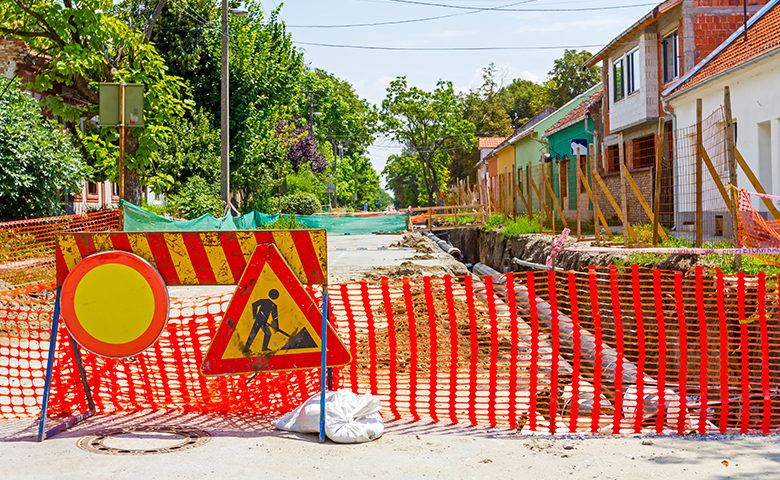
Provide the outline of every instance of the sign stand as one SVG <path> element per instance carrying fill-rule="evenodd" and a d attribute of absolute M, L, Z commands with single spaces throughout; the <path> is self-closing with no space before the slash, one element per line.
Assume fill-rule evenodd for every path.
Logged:
<path fill-rule="evenodd" d="M 326 365 L 327 335 L 322 335 L 321 350 L 321 381 L 320 404 L 320 414 L 319 439 L 320 443 L 325 441 L 325 395 L 327 387 L 329 387 L 329 370 Z M 329 310 L 327 285 L 323 285 L 322 310 L 322 332 L 327 332 L 328 322 L 327 324 Z"/>
<path fill-rule="evenodd" d="M 60 307 L 61 285 L 57 291 L 52 322 L 50 342 L 42 404 L 42 412 L 39 420 L 38 441 L 41 441 L 75 425 L 80 422 L 94 415 L 96 411 L 94 403 L 88 383 L 78 346 L 72 336 L 68 335 L 70 340 L 79 374 L 85 394 L 89 409 L 88 411 L 77 415 L 69 419 L 62 424 L 52 428 L 46 432 L 45 425 L 47 417 L 53 368 L 55 360 L 57 339 L 60 316 Z"/>

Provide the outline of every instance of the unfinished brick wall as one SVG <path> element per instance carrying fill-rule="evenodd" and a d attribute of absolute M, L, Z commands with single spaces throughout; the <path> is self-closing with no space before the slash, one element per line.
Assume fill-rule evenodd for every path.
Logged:
<path fill-rule="evenodd" d="M 629 170 L 629 171 L 644 197 L 646 202 L 652 206 L 653 173 L 651 168 L 643 168 L 645 169 Z M 650 223 L 650 220 L 630 186 L 626 185 L 628 212 L 628 218 L 631 223 Z M 620 173 L 612 173 L 610 174 L 602 174 L 602 178 L 610 193 L 620 207 L 621 197 Z M 608 219 L 613 216 L 617 216 L 606 195 L 601 188 L 597 187 L 595 193 L 598 199 L 600 209 L 605 218 Z"/>
<path fill-rule="evenodd" d="M 9 64 L 16 64 L 11 67 L 15 70 L 22 63 L 27 52 L 25 43 L 20 40 L 12 38 L 0 38 L 0 75 L 5 75 Z"/>
<path fill-rule="evenodd" d="M 739 28 L 744 24 L 742 0 L 693 0 L 693 23 L 695 50 L 694 63 L 697 63 L 703 59 Z M 769 0 L 748 0 L 748 19 L 762 6 L 766 4 Z"/>

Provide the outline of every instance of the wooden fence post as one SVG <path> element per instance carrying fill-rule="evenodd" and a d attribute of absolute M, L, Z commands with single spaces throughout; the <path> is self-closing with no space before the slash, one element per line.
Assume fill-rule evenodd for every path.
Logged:
<path fill-rule="evenodd" d="M 527 180 L 526 185 L 527 197 L 529 201 L 529 205 L 528 212 L 529 221 L 532 220 L 533 215 L 532 211 L 533 205 L 533 199 L 531 181 L 530 182 L 531 176 L 531 165 L 530 163 L 526 165 L 526 178 Z"/>
<path fill-rule="evenodd" d="M 591 200 L 593 204 L 594 212 L 593 220 L 594 226 L 594 232 L 596 245 L 600 245 L 600 227 L 599 220 L 601 216 L 598 200 L 595 189 L 591 189 L 592 191 Z M 587 171 L 595 171 L 596 167 L 596 164 L 594 156 L 596 145 L 589 143 L 588 150 Z M 587 177 L 585 180 L 586 188 L 587 189 L 588 184 L 593 182 L 587 182 Z"/>
<path fill-rule="evenodd" d="M 516 222 L 517 218 L 517 172 L 516 165 L 514 165 L 511 172 L 512 188 L 511 190 L 512 194 L 512 206 L 513 218 Z"/>
<path fill-rule="evenodd" d="M 731 186 L 732 210 L 731 209 L 732 223 L 732 241 L 735 248 L 740 246 L 738 227 L 739 205 L 737 195 L 737 175 L 735 138 L 729 86 L 724 86 L 724 112 L 726 124 L 725 140 L 726 142 L 726 152 L 729 170 L 729 182 Z M 742 263 L 742 255 L 738 254 L 734 256 L 734 270 L 740 270 Z"/>
<path fill-rule="evenodd" d="M 626 188 L 625 169 L 627 169 L 624 153 L 624 141 L 622 132 L 618 135 L 619 159 L 619 165 L 621 189 L 621 201 L 622 219 L 623 227 L 624 247 L 628 247 L 629 243 L 628 239 L 629 237 L 627 194 Z"/>
<path fill-rule="evenodd" d="M 658 129 L 655 145 L 656 151 L 655 166 L 653 212 L 653 237 L 652 244 L 655 248 L 658 244 L 658 240 L 660 228 L 660 192 L 663 156 L 664 128 L 664 119 L 659 116 Z"/>
<path fill-rule="evenodd" d="M 703 206 L 702 202 L 703 192 L 703 172 L 702 168 L 703 162 L 701 154 L 701 150 L 703 144 L 702 137 L 702 99 L 698 98 L 696 102 L 696 142 L 695 187 L 695 202 L 696 200 L 695 211 L 695 247 L 701 247 L 703 243 Z"/>

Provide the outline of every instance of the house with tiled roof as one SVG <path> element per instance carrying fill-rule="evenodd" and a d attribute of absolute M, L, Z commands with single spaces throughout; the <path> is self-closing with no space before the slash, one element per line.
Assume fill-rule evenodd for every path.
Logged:
<path fill-rule="evenodd" d="M 697 100 L 701 98 L 703 115 L 719 110 L 724 104 L 724 87 L 729 87 L 733 122 L 735 126 L 736 147 L 760 181 L 767 193 L 780 195 L 780 95 L 778 91 L 780 80 L 780 0 L 772 0 L 748 21 L 746 27 L 741 27 L 703 59 L 690 71 L 663 92 L 663 99 L 667 109 L 674 115 L 678 128 L 695 124 L 697 116 Z M 741 187 L 752 188 L 742 169 L 738 169 L 737 185 Z M 755 206 L 761 211 L 766 211 L 765 205 L 758 201 Z M 705 182 L 712 183 L 711 177 L 704 175 Z M 711 184 L 703 188 L 714 188 Z"/>
<path fill-rule="evenodd" d="M 647 199 L 651 199 L 655 153 L 663 147 L 656 139 L 660 121 L 668 138 L 672 133 L 672 116 L 665 112 L 660 98 L 661 92 L 670 87 L 709 54 L 751 16 L 761 9 L 767 0 L 673 0 L 665 0 L 640 18 L 587 61 L 585 67 L 600 65 L 605 90 L 602 117 L 602 129 L 598 133 L 597 167 L 609 189 L 618 188 L 620 181 L 619 143 L 624 148 L 624 163 Z M 637 204 L 628 204 L 630 222 L 649 222 L 643 209 Z M 673 180 L 661 184 L 661 194 L 663 198 L 673 199 Z M 669 226 L 672 216 L 662 211 L 661 221 Z M 605 202 L 605 216 L 609 217 L 613 213 Z"/>
<path fill-rule="evenodd" d="M 487 158 L 489 157 L 492 150 L 503 142 L 508 137 L 478 137 L 478 148 L 480 155 L 480 159 L 475 166 L 477 173 L 477 183 L 487 183 L 490 176 L 495 176 L 497 170 L 496 168 L 495 157 L 492 157 L 492 174 L 491 171 L 491 163 Z"/>
<path fill-rule="evenodd" d="M 587 193 L 581 183 L 578 184 L 577 167 L 584 171 L 590 182 L 590 170 L 588 162 L 588 148 L 594 141 L 594 123 L 593 118 L 599 116 L 603 94 L 603 88 L 598 88 L 595 92 L 578 97 L 575 108 L 564 116 L 544 132 L 544 137 L 549 145 L 549 153 L 555 169 L 558 173 L 558 189 L 561 193 L 561 207 L 566 218 L 576 218 L 578 207 L 583 220 L 592 220 L 592 207 Z"/>

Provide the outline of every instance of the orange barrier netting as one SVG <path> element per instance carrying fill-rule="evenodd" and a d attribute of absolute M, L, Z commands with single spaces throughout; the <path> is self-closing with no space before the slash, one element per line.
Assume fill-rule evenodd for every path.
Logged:
<path fill-rule="evenodd" d="M 120 210 L 106 210 L 84 214 L 44 218 L 0 223 L 0 296 L 11 293 L 40 290 L 42 284 L 47 284 L 45 288 L 53 288 L 55 267 L 54 247 L 55 233 L 60 232 L 101 231 L 115 230 L 119 229 Z"/>
<path fill-rule="evenodd" d="M 780 220 L 774 219 L 770 213 L 757 211 L 756 206 L 766 208 L 760 194 L 749 192 L 743 189 L 738 193 L 739 211 L 739 239 L 742 247 L 749 248 L 780 248 Z M 780 255 L 753 255 L 770 264 L 780 265 Z M 774 196 L 770 201 L 777 200 Z"/>
<path fill-rule="evenodd" d="M 776 432 L 780 426 L 780 335 L 778 277 L 726 277 L 721 273 L 696 270 L 686 277 L 679 272 L 648 271 L 636 267 L 591 269 L 587 272 L 539 272 L 492 278 L 452 277 L 329 286 L 333 323 L 353 355 L 353 364 L 335 374 L 335 385 L 377 394 L 384 400 L 386 416 L 497 426 L 544 432 Z M 290 409 L 318 389 L 318 370 L 207 379 L 198 373 L 200 363 L 229 299 L 229 295 L 173 300 L 169 323 L 158 343 L 131 361 L 108 360 L 83 352 L 85 366 L 99 413 L 155 408 L 205 412 L 243 412 L 277 414 Z M 26 302 L 0 308 L 3 330 L 0 334 L 0 417 L 37 415 L 40 411 L 51 309 L 50 303 Z M 86 406 L 65 332 L 60 335 L 52 394 L 52 414 L 83 411 Z"/>
<path fill-rule="evenodd" d="M 780 335 L 778 277 L 726 277 L 719 271 L 706 272 L 699 268 L 684 277 L 683 273 L 614 267 L 592 268 L 587 272 L 535 272 L 480 279 L 447 277 L 331 286 L 329 291 L 339 332 L 349 345 L 355 362 L 342 374 L 343 385 L 381 396 L 390 416 L 508 427 L 526 431 L 559 432 L 659 433 L 716 432 L 768 433 L 780 430 Z"/>

